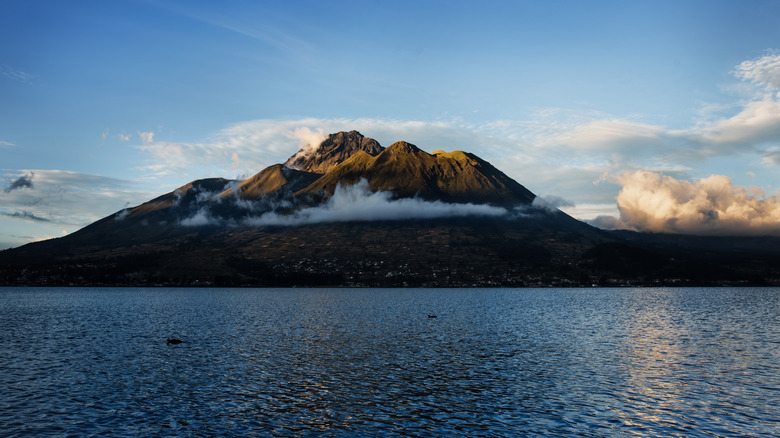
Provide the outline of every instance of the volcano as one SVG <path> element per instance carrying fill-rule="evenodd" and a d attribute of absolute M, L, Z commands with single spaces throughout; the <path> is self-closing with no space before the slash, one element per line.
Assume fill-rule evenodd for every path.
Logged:
<path fill-rule="evenodd" d="M 196 180 L 133 208 L 122 210 L 67 236 L 0 252 L 0 283 L 8 285 L 161 285 L 306 286 L 577 286 L 597 284 L 630 284 L 771 282 L 780 258 L 780 242 L 755 241 L 765 250 L 759 254 L 744 238 L 739 245 L 725 239 L 718 244 L 684 238 L 660 240 L 628 233 L 606 233 L 577 220 L 539 200 L 536 195 L 480 157 L 463 151 L 429 153 L 403 140 L 386 147 L 356 131 L 333 133 L 318 145 L 307 145 L 282 164 L 273 165 L 242 181 L 215 178 Z M 720 247 L 709 265 L 698 263 L 698 248 Z"/>

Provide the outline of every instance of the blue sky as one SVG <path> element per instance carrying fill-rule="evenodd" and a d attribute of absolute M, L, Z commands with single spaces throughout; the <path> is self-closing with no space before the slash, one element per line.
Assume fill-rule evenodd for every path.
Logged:
<path fill-rule="evenodd" d="M 344 129 L 356 129 L 386 145 L 406 139 L 427 151 L 464 149 L 483 157 L 539 195 L 554 200 L 571 215 L 603 225 L 662 231 L 671 217 L 676 224 L 690 223 L 688 231 L 706 227 L 699 212 L 716 211 L 721 222 L 714 227 L 778 232 L 780 143 L 780 3 L 772 1 L 544 1 L 286 2 L 68 1 L 7 0 L 0 5 L 0 207 L 0 248 L 70 233 L 88 223 L 202 177 L 246 177 L 293 154 L 307 139 Z"/>

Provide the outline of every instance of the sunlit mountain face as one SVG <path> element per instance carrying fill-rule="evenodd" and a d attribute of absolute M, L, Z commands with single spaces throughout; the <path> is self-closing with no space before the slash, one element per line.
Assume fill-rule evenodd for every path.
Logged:
<path fill-rule="evenodd" d="M 455 286 L 489 285 L 510 286 L 619 284 L 768 283 L 779 280 L 780 243 L 772 239 L 689 238 L 684 236 L 663 239 L 634 233 L 608 233 L 576 220 L 553 207 L 480 157 L 464 151 L 428 153 L 402 140 L 385 147 L 355 131 L 336 133 L 307 145 L 282 164 L 273 165 L 244 180 L 213 178 L 194 181 L 138 206 L 122 210 L 65 237 L 1 252 L 3 284 L 175 284 L 396 286 L 401 285 Z M 706 263 L 700 261 L 701 250 L 711 251 Z"/>

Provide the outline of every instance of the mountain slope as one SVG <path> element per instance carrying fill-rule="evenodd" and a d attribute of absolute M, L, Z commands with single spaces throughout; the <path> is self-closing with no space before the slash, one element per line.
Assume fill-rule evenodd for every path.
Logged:
<path fill-rule="evenodd" d="M 283 197 L 299 190 L 309 185 L 318 179 L 321 175 L 314 173 L 300 170 L 292 169 L 280 164 L 276 164 L 267 168 L 250 178 L 243 181 L 235 187 L 230 187 L 218 194 L 216 198 L 223 198 L 233 196 L 238 196 L 248 199 L 259 199 L 271 195 L 278 195 Z"/>

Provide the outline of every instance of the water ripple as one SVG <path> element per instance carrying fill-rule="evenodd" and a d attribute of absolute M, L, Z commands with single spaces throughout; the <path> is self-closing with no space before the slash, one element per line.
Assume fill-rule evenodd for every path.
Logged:
<path fill-rule="evenodd" d="M 780 339 L 780 289 L 678 289 L 368 290 L 0 289 L 0 433 L 4 436 L 77 436 L 107 434 L 113 436 L 519 436 L 780 436 L 780 374 L 776 339 Z M 169 337 L 185 340 L 181 345 L 166 344 Z"/>

